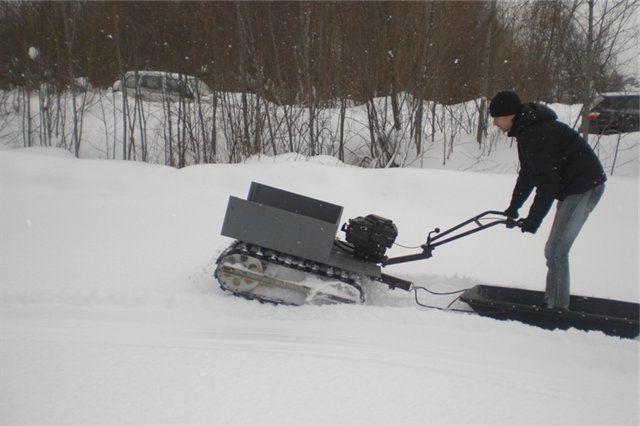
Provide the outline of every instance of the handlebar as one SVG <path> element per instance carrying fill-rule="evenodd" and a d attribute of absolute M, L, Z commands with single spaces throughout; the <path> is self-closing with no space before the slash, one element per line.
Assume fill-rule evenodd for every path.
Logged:
<path fill-rule="evenodd" d="M 427 234 L 427 242 L 420 247 L 423 249 L 422 253 L 397 257 L 388 259 L 382 262 L 382 266 L 408 262 L 430 258 L 434 249 L 439 246 L 456 240 L 500 224 L 504 224 L 509 228 L 520 227 L 521 225 L 515 219 L 508 217 L 501 211 L 490 210 L 479 214 L 457 225 L 442 232 L 437 228 Z M 505 219 L 498 219 L 488 223 L 483 224 L 479 221 L 487 215 L 494 215 L 505 216 Z M 472 223 L 478 225 L 475 228 L 444 238 L 449 235 Z"/>

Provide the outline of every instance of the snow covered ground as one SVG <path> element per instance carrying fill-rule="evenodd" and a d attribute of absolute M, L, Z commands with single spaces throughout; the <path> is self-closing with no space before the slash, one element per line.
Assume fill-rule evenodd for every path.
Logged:
<path fill-rule="evenodd" d="M 402 127 L 400 131 L 393 129 L 390 97 L 379 97 L 372 100 L 379 115 L 379 139 L 383 133 L 394 153 L 393 162 L 405 168 L 420 168 L 514 174 L 518 169 L 515 147 L 491 125 L 480 149 L 476 140 L 479 98 L 453 105 L 426 103 L 422 126 L 424 130 L 420 153 L 416 152 L 411 129 L 415 119 L 415 101 L 411 95 L 402 92 L 399 96 Z M 123 159 L 123 137 L 131 149 L 129 137 L 134 140 L 133 149 L 126 158 L 142 159 L 141 145 L 144 140 L 148 163 L 169 164 L 167 141 L 172 141 L 175 150 L 177 132 L 182 133 L 182 123 L 175 118 L 181 109 L 177 103 L 172 104 L 173 121 L 168 121 L 164 104 L 143 100 L 138 107 L 133 97 L 129 97 L 128 111 L 133 116 L 124 121 L 121 95 L 102 90 L 89 90 L 86 98 L 77 95 L 76 104 L 84 105 L 80 126 L 79 157 L 89 159 Z M 8 92 L 0 90 L 0 150 L 35 145 L 72 147 L 73 113 L 70 93 L 62 93 L 59 107 L 52 108 L 34 92 L 30 98 L 30 122 L 23 114 L 23 95 L 18 89 Z M 308 155 L 311 151 L 308 141 L 308 109 L 301 106 L 284 108 L 274 104 L 267 104 L 274 123 L 293 119 L 292 126 L 278 126 L 272 141 L 266 120 L 262 119 L 262 154 L 259 161 L 269 160 L 270 156 L 276 155 L 275 162 L 294 156 L 282 152 L 296 151 Z M 192 111 L 188 114 L 192 129 L 211 135 L 215 116 L 217 163 L 237 162 L 237 135 L 232 130 L 241 119 L 241 95 L 237 93 L 218 93 L 221 111 L 213 112 L 209 101 L 203 103 L 202 123 L 191 122 L 199 113 Z M 637 133 L 603 136 L 591 135 L 589 142 L 594 148 L 607 172 L 616 176 L 638 176 L 640 167 L 638 153 L 639 137 Z M 366 105 L 346 107 L 344 126 L 345 163 L 367 167 L 388 161 L 373 157 Z M 318 136 L 316 153 L 338 157 L 338 134 L 340 126 L 340 108 L 321 108 L 316 113 Z M 570 105 L 556 103 L 548 105 L 558 114 L 559 120 L 579 129 L 581 104 Z M 185 165 L 202 163 L 203 148 L 196 149 L 188 144 Z M 141 106 L 146 118 L 141 130 L 134 112 Z M 201 143 L 209 138 L 195 133 L 194 140 Z M 130 130 L 126 139 L 122 132 L 125 126 Z M 31 143 L 25 141 L 30 127 Z M 169 131 L 174 132 L 172 139 L 167 136 Z M 290 138 L 295 141 L 291 149 Z M 255 105 L 255 99 L 248 104 Z"/>
<path fill-rule="evenodd" d="M 132 162 L 76 159 L 63 150 L 37 148 L 0 151 L 0 424 L 174 423 L 255 424 L 637 424 L 639 420 L 639 341 L 613 338 L 598 332 L 551 331 L 469 315 L 416 307 L 411 294 L 378 286 L 367 288 L 368 301 L 364 306 L 288 307 L 265 305 L 232 297 L 219 289 L 212 276 L 214 259 L 231 241 L 219 234 L 229 194 L 245 198 L 251 180 L 344 205 L 343 220 L 372 212 L 395 220 L 402 245 L 420 245 L 433 227 L 446 228 L 485 210 L 506 208 L 516 175 L 421 169 L 363 169 L 341 165 L 326 157 L 292 161 L 292 157 L 264 158 L 241 165 L 202 165 L 180 169 Z M 389 272 L 437 290 L 462 289 L 481 283 L 543 289 L 545 272 L 543 248 L 553 215 L 549 215 L 536 236 L 497 227 L 437 249 L 432 259 L 388 268 Z M 634 301 L 639 300 L 638 251 L 638 173 L 631 177 L 610 177 L 603 199 L 587 223 L 572 252 L 572 293 Z M 432 297 L 424 301 L 445 306 L 451 299 Z M 412 252 L 396 246 L 392 255 Z"/>

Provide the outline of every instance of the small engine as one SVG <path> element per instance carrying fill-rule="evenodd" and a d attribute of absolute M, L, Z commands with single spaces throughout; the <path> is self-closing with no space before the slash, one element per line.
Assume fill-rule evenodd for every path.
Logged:
<path fill-rule="evenodd" d="M 386 249 L 392 247 L 398 233 L 395 225 L 391 220 L 372 214 L 362 217 L 358 217 L 353 219 L 349 219 L 348 224 L 343 224 L 341 230 L 345 232 L 347 242 L 353 244 L 355 257 L 375 262 L 384 261 Z"/>

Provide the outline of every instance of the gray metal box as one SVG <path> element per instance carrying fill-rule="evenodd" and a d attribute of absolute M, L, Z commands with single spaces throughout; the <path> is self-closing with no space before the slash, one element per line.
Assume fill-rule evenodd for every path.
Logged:
<path fill-rule="evenodd" d="M 328 263 L 335 236 L 340 223 L 343 207 L 258 183 L 252 182 L 247 200 L 230 196 L 221 234 L 235 239 L 269 248 L 322 263 Z"/>

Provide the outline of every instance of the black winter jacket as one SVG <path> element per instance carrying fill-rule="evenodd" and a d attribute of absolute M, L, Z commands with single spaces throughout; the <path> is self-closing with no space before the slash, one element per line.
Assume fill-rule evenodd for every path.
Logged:
<path fill-rule="evenodd" d="M 558 121 L 556 113 L 544 105 L 533 103 L 526 103 L 517 113 L 508 135 L 517 139 L 517 146 L 520 163 L 520 170 L 510 203 L 512 208 L 519 209 L 530 195 L 535 186 L 536 194 L 527 219 L 535 232 L 540 225 L 555 199 L 562 200 L 570 195 L 583 193 L 606 181 L 606 175 L 599 160 L 587 142 L 575 131 L 565 124 Z"/>

